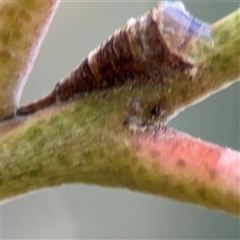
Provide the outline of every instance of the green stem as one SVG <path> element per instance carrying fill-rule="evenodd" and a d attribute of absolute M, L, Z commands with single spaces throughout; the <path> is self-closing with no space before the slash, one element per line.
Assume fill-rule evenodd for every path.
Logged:
<path fill-rule="evenodd" d="M 35 60 L 48 28 L 60 0 L 42 1 L 33 0 L 31 1 L 17 1 L 7 2 L 1 1 L 0 6 L 1 7 L 0 14 L 1 29 L 0 36 L 0 60 L 1 66 L 0 73 L 0 94 L 1 98 L 0 107 L 0 121 L 9 114 L 14 112 L 18 106 L 22 92 Z"/>
<path fill-rule="evenodd" d="M 123 123 L 126 119 L 132 116 L 133 109 L 136 104 L 142 110 L 138 114 L 137 119 L 148 118 L 153 107 L 159 104 L 165 109 L 164 120 L 177 110 L 217 90 L 239 78 L 239 10 L 214 25 L 214 38 L 216 46 L 199 68 L 200 77 L 191 82 L 184 74 L 176 73 L 176 77 L 166 83 L 159 83 L 159 85 L 141 84 L 134 86 L 122 86 L 95 92 L 78 98 L 71 102 L 51 107 L 25 118 L 18 118 L 1 124 L 1 199 L 13 197 L 36 189 L 63 184 L 81 182 L 105 186 L 122 187 L 154 194 L 167 196 L 175 199 L 199 204 L 216 209 L 224 210 L 234 214 L 239 214 L 239 189 L 236 184 L 239 180 L 239 154 L 213 145 L 201 142 L 183 134 L 168 129 L 164 132 L 153 125 L 146 126 L 133 122 L 126 127 Z M 199 163 L 192 167 L 193 160 Z M 135 129 L 135 136 L 129 129 Z M 189 143 L 189 148 L 185 147 L 185 142 Z M 214 164 L 205 165 L 213 160 Z M 165 153 L 166 146 L 170 149 Z M 175 151 L 180 148 L 185 151 Z M 199 168 L 202 174 L 198 175 Z M 174 141 L 168 141 L 169 137 Z M 232 176 L 228 182 L 228 176 Z"/>

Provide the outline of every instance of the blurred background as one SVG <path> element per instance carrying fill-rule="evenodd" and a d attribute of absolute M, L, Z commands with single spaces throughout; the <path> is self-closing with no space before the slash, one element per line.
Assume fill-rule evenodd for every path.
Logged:
<path fill-rule="evenodd" d="M 78 184 L 43 190 L 37 193 L 4 205 L 1 209 L 2 219 L 2 239 L 123 239 L 239 239 L 239 219 L 223 213 L 212 211 L 196 206 L 183 204 L 167 199 L 120 189 L 114 189 Z M 63 1 L 60 5 L 55 17 L 51 25 L 23 94 L 21 104 L 25 104 L 46 94 L 55 86 L 56 82 L 64 77 L 79 64 L 82 59 L 110 35 L 116 29 L 121 28 L 130 17 L 136 17 L 142 15 L 145 11 L 154 6 L 157 1 L 106 1 L 102 2 L 94 1 Z M 239 150 L 239 82 L 223 91 L 186 110 L 169 123 L 169 125 L 192 135 L 217 144 Z M 204 21 L 212 23 L 240 7 L 238 1 L 183 1 L 187 9 L 196 17 Z"/>

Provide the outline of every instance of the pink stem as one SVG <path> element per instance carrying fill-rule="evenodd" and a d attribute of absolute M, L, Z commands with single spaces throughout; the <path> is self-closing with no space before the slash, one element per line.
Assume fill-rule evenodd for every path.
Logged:
<path fill-rule="evenodd" d="M 238 152 L 209 143 L 200 140 L 192 137 L 185 133 L 169 128 L 164 128 L 153 132 L 148 131 L 134 136 L 131 140 L 132 146 L 138 146 L 136 154 L 144 159 L 148 159 L 151 165 L 155 164 L 155 171 L 158 171 L 158 175 L 162 175 L 162 183 L 167 185 L 173 189 L 172 193 L 167 192 L 165 195 L 181 200 L 199 204 L 216 209 L 225 210 L 234 214 L 240 214 L 240 156 Z M 162 194 L 164 186 L 159 186 L 158 192 Z M 166 177 L 169 181 L 166 183 Z"/>

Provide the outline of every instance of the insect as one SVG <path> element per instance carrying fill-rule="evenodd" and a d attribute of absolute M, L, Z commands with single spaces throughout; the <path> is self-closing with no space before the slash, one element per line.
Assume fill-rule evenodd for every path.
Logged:
<path fill-rule="evenodd" d="M 122 29 L 118 30 L 96 49 L 92 51 L 70 75 L 64 79 L 58 82 L 52 92 L 43 98 L 37 101 L 17 109 L 16 114 L 18 116 L 30 114 L 54 104 L 68 100 L 80 93 L 85 92 L 90 92 L 94 90 L 107 88 L 124 83 L 131 78 L 135 78 L 136 83 L 154 81 L 151 77 L 152 72 L 160 73 L 156 78 L 156 82 L 160 82 L 164 74 L 164 69 L 168 67 L 181 70 L 182 72 L 192 69 L 195 63 L 193 60 L 196 53 L 193 52 L 193 46 L 198 40 L 211 39 L 211 31 L 209 25 L 191 17 L 186 11 L 181 2 L 159 2 L 157 6 L 138 19 L 131 18 Z"/>

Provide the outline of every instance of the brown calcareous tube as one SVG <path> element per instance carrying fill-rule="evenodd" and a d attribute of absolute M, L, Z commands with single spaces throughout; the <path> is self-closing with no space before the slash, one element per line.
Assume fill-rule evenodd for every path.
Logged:
<path fill-rule="evenodd" d="M 78 94 L 84 92 L 90 92 L 99 89 L 103 89 L 122 84 L 134 78 L 135 83 L 149 82 L 153 81 L 150 74 L 154 71 L 158 73 L 157 81 L 161 81 L 162 73 L 167 68 L 178 69 L 183 72 L 192 68 L 194 63 L 185 58 L 182 49 L 178 52 L 172 50 L 166 42 L 172 40 L 169 38 L 179 38 L 179 33 L 178 36 L 168 34 L 168 39 L 163 35 L 162 31 L 164 2 L 159 4 L 140 18 L 134 19 L 130 19 L 122 29 L 117 31 L 105 42 L 100 45 L 97 49 L 93 50 L 69 76 L 58 82 L 52 92 L 40 100 L 19 108 L 16 113 L 18 116 L 33 113 L 56 103 L 65 101 L 74 97 Z M 175 24 L 175 27 L 181 27 L 181 24 Z"/>

